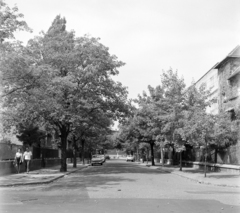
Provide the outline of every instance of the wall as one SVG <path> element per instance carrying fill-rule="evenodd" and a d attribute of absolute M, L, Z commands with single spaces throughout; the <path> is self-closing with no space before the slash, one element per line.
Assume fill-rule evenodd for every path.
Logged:
<path fill-rule="evenodd" d="M 18 148 L 20 148 L 22 147 L 14 144 L 10 144 L 0 143 L 0 160 L 9 159 L 14 159 L 15 155 L 15 152 L 16 154 Z"/>
<path fill-rule="evenodd" d="M 0 177 L 1 175 L 16 174 L 17 172 L 16 168 L 13 164 L 14 161 L 12 160 L 8 160 L 10 161 L 0 161 Z M 60 165 L 61 161 L 61 159 L 57 158 L 48 158 L 50 159 L 45 159 L 45 167 L 49 167 L 56 166 Z M 30 171 L 37 170 L 42 168 L 42 163 L 41 159 L 33 159 L 31 162 L 30 167 Z M 25 166 L 23 163 L 20 168 L 20 173 L 25 172 Z"/>
<path fill-rule="evenodd" d="M 217 163 L 224 164 L 240 165 L 240 145 L 238 144 L 234 146 L 232 146 L 224 150 L 218 151 L 217 156 Z"/>

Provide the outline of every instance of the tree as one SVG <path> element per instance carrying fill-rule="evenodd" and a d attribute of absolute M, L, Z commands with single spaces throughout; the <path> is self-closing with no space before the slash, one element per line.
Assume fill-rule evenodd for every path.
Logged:
<path fill-rule="evenodd" d="M 207 114 L 206 111 L 207 106 L 209 106 L 212 100 L 208 100 L 209 91 L 206 91 L 204 87 L 201 87 L 197 90 L 194 83 L 183 93 L 183 99 L 179 106 L 181 111 L 179 119 L 179 125 L 175 132 L 175 146 L 180 154 L 180 171 L 182 171 L 182 152 L 185 151 L 185 145 L 188 144 L 192 146 L 200 146 L 204 142 L 205 144 L 206 140 L 202 140 L 204 129 L 208 124 L 210 129 L 206 129 L 209 134 L 211 130 L 211 123 L 212 116 Z M 210 123 L 206 122 L 206 125 L 204 123 L 207 119 Z"/>
<path fill-rule="evenodd" d="M 111 76 L 118 74 L 118 68 L 125 64 L 117 60 L 116 56 L 109 55 L 108 48 L 101 44 L 98 39 L 87 36 L 76 38 L 73 31 L 70 32 L 66 31 L 66 19 L 57 16 L 53 22 L 47 33 L 33 39 L 29 41 L 27 47 L 19 46 L 18 50 L 9 53 L 1 62 L 3 66 L 2 75 L 4 89 L 4 103 L 8 110 L 5 113 L 5 123 L 16 123 L 22 120 L 30 120 L 49 124 L 59 133 L 61 140 L 61 171 L 67 171 L 66 162 L 66 144 L 69 133 L 81 122 L 96 121 L 98 116 L 107 117 L 112 120 L 121 119 L 127 111 L 127 90 L 119 83 L 112 80 Z"/>
<path fill-rule="evenodd" d="M 0 45 L 7 39 L 14 39 L 14 32 L 18 30 L 32 31 L 24 20 L 21 20 L 24 18 L 23 14 L 18 12 L 18 8 L 19 7 L 15 6 L 12 8 L 11 8 L 2 0 L 0 0 Z"/>
<path fill-rule="evenodd" d="M 75 127 L 73 132 L 72 132 L 74 145 L 76 148 L 76 142 L 79 141 L 79 147 L 81 147 L 81 151 L 82 161 L 84 165 L 85 147 L 86 145 L 90 145 L 91 144 L 86 144 L 95 141 L 95 145 L 99 145 L 103 143 L 106 139 L 107 135 L 112 131 L 109 128 L 111 121 L 108 117 L 102 117 L 103 114 L 100 115 L 95 117 L 95 119 L 90 120 L 87 122 L 80 122 L 76 125 L 75 123 Z M 74 156 L 74 164 L 75 166 L 76 156 Z"/>
<path fill-rule="evenodd" d="M 183 79 L 179 78 L 177 72 L 173 72 L 171 69 L 163 73 L 161 80 L 161 84 L 155 88 L 148 86 L 149 96 L 145 91 L 141 97 L 140 95 L 137 101 L 139 108 L 135 110 L 135 114 L 131 120 L 131 124 L 128 126 L 129 134 L 133 136 L 130 137 L 136 138 L 138 142 L 147 143 L 150 145 L 152 166 L 154 164 L 154 151 L 153 149 L 155 145 L 159 145 L 162 151 L 161 154 L 163 159 L 163 145 L 161 144 L 166 144 L 167 140 L 171 144 L 173 143 L 177 128 L 179 128 L 179 123 L 181 116 L 181 104 L 183 100 L 183 92 L 185 85 Z M 164 162 L 164 159 L 161 160 Z"/>
<path fill-rule="evenodd" d="M 139 106 L 135 111 L 133 116 L 129 118 L 128 122 L 125 124 L 123 134 L 122 134 L 129 142 L 134 143 L 137 141 L 137 143 L 147 143 L 150 145 L 151 157 L 151 161 L 152 165 L 155 165 L 154 158 L 154 148 L 157 136 L 162 133 L 161 132 L 161 124 L 160 124 L 155 106 L 152 102 L 152 98 L 156 98 L 153 91 L 153 88 L 149 87 L 150 95 L 149 97 L 144 91 L 143 96 L 139 96 L 138 100 L 136 100 Z M 161 91 L 160 86 L 157 90 Z M 158 94 L 156 94 L 160 96 L 162 95 Z"/>
<path fill-rule="evenodd" d="M 215 149 L 215 158 L 214 160 L 216 164 L 217 162 L 217 156 L 218 150 L 224 149 L 236 144 L 239 138 L 239 121 L 238 119 L 234 120 L 231 119 L 231 116 L 229 112 L 222 112 L 215 116 L 215 122 L 213 131 L 213 138 L 214 138 L 210 145 Z"/>
<path fill-rule="evenodd" d="M 22 141 L 24 145 L 32 146 L 34 144 L 41 147 L 40 140 L 45 138 L 46 136 L 46 135 L 45 131 L 41 130 L 36 126 L 35 126 L 32 124 L 25 125 L 21 123 L 18 126 L 18 133 L 17 138 L 21 141 Z"/>
<path fill-rule="evenodd" d="M 183 110 L 183 117 L 181 121 L 183 125 L 177 131 L 181 137 L 180 141 L 187 143 L 193 146 L 202 146 L 205 150 L 205 160 L 204 172 L 206 178 L 206 169 L 207 153 L 209 144 L 214 140 L 213 130 L 215 122 L 215 116 L 210 114 L 206 114 L 206 107 L 210 104 L 207 100 L 207 93 L 203 90 L 200 89 L 199 91 L 193 86 L 189 88 L 185 95 L 185 100 Z M 180 164 L 180 171 L 182 166 Z"/>
<path fill-rule="evenodd" d="M 158 143 L 160 147 L 161 151 L 162 162 L 162 166 L 164 166 L 164 154 L 163 150 L 166 145 L 173 147 L 178 147 L 179 143 L 177 130 L 182 126 L 181 118 L 182 120 L 182 104 L 184 100 L 184 96 L 185 86 L 184 79 L 179 77 L 177 71 L 174 72 L 172 69 L 170 69 L 162 73 L 161 82 L 163 93 L 162 97 L 159 99 L 153 101 L 156 106 L 156 110 L 158 111 L 158 117 L 161 122 L 162 127 L 161 130 L 161 135 L 158 136 Z"/>
<path fill-rule="evenodd" d="M 226 148 L 237 143 L 239 135 L 239 126 L 238 124 L 239 120 L 231 120 L 231 118 L 228 112 L 222 112 L 215 116 L 215 120 L 216 122 L 214 126 L 214 144 L 219 148 Z"/>

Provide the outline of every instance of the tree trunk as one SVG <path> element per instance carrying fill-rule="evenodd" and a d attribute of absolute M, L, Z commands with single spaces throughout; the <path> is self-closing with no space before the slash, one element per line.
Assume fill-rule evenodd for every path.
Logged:
<path fill-rule="evenodd" d="M 206 166 L 207 162 L 207 145 L 206 147 L 205 159 L 204 168 L 204 177 L 206 177 L 206 176 L 207 164 Z"/>
<path fill-rule="evenodd" d="M 139 159 L 139 150 L 137 145 L 136 150 L 137 154 L 136 155 L 136 160 L 138 163 Z"/>
<path fill-rule="evenodd" d="M 77 161 L 76 150 L 74 147 L 73 152 L 73 168 L 77 168 Z"/>
<path fill-rule="evenodd" d="M 81 141 L 82 148 L 81 152 L 82 150 L 81 154 L 82 156 L 82 160 L 83 166 L 85 164 L 84 160 L 84 156 L 85 152 L 84 151 L 85 141 L 83 138 Z"/>
<path fill-rule="evenodd" d="M 161 149 L 161 157 L 162 163 L 162 167 L 164 167 L 164 155 L 163 146 Z"/>
<path fill-rule="evenodd" d="M 214 158 L 214 163 L 217 163 L 217 153 L 218 155 L 217 151 L 218 151 L 216 147 L 215 149 Z"/>
<path fill-rule="evenodd" d="M 73 168 L 77 168 L 77 162 L 76 149 L 76 139 L 74 134 L 73 139 Z"/>
<path fill-rule="evenodd" d="M 149 152 L 149 149 L 147 149 L 146 157 L 147 159 L 146 160 L 148 165 Z"/>
<path fill-rule="evenodd" d="M 40 145 L 39 149 L 40 148 L 41 162 L 41 167 L 44 168 L 45 168 L 45 158 L 44 153 Z"/>
<path fill-rule="evenodd" d="M 66 126 L 64 126 L 60 129 L 61 133 L 61 165 L 60 172 L 67 172 L 67 165 L 66 160 L 67 158 L 66 153 L 67 137 L 68 133 L 67 132 Z"/>
<path fill-rule="evenodd" d="M 154 143 L 150 143 L 151 151 L 151 156 L 152 166 L 155 166 L 154 157 L 154 153 L 153 146 L 154 148 Z"/>
<path fill-rule="evenodd" d="M 180 152 L 180 171 L 182 171 L 182 149 Z"/>

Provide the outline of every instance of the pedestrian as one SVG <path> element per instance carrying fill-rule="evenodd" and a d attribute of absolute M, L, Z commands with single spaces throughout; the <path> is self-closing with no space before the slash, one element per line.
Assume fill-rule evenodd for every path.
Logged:
<path fill-rule="evenodd" d="M 21 151 L 21 150 L 19 147 L 15 155 L 15 160 L 14 158 L 15 162 L 14 162 L 17 167 L 17 171 L 19 174 L 20 170 L 20 165 L 21 165 L 23 161 L 23 157 Z"/>
<path fill-rule="evenodd" d="M 23 157 L 25 164 L 25 170 L 28 174 L 29 173 L 30 163 L 32 156 L 32 152 L 28 149 L 30 148 L 26 147 L 26 151 L 24 152 Z"/>

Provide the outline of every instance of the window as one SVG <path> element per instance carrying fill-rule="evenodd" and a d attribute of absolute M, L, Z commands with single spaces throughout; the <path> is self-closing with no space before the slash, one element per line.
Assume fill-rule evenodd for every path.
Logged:
<path fill-rule="evenodd" d="M 213 75 L 210 79 L 209 84 L 209 85 L 210 90 L 213 86 L 214 88 L 214 77 Z"/>

